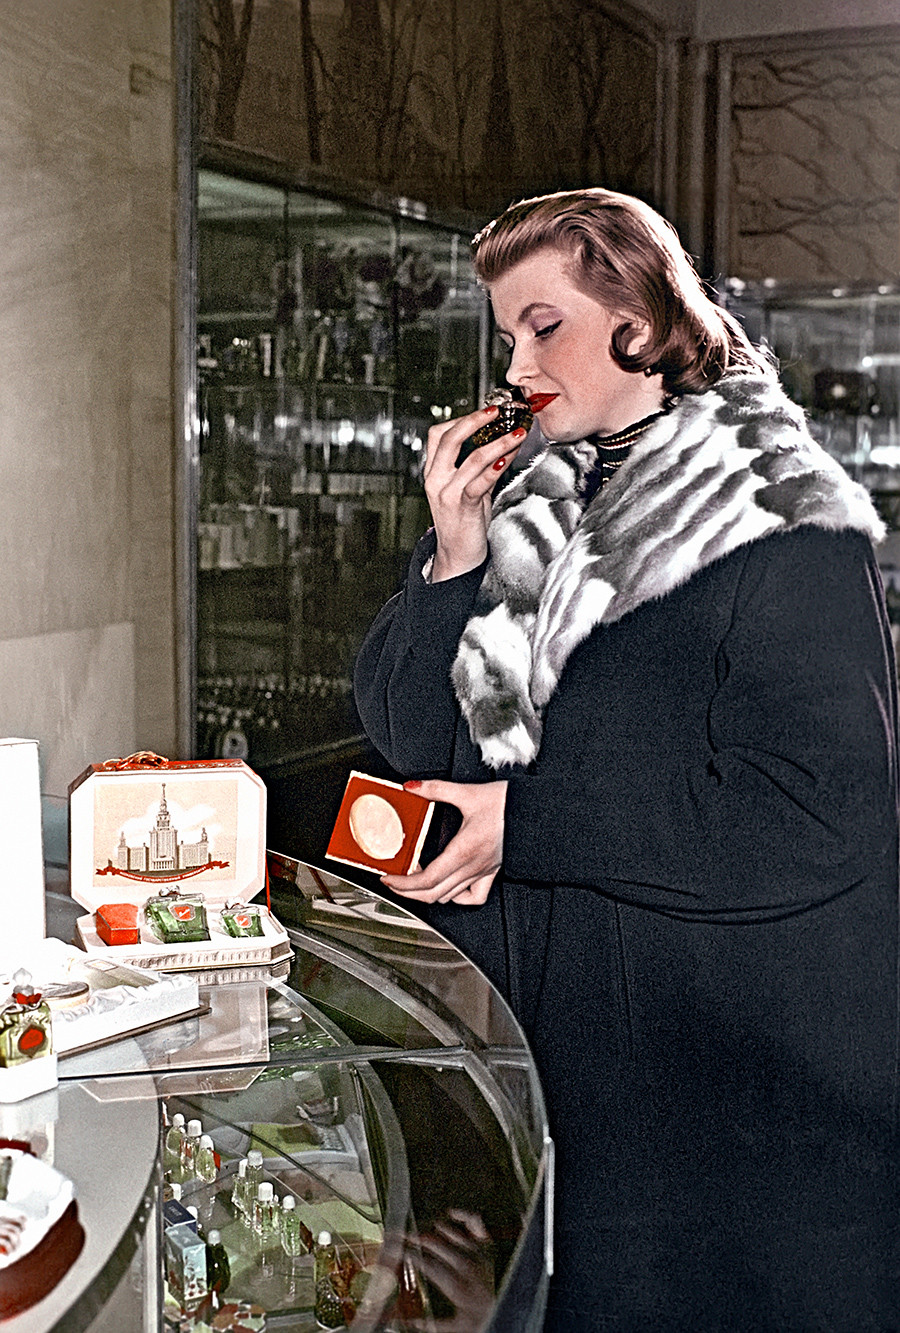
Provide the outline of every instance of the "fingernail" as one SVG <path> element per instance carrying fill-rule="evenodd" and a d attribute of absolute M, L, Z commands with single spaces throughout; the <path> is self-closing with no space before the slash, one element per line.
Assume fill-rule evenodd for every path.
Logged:
<path fill-rule="evenodd" d="M 494 470 L 500 472 L 505 466 L 507 461 L 505 457 L 499 459 L 492 465 Z"/>
<path fill-rule="evenodd" d="M 421 780 L 410 780 L 403 783 L 404 790 L 411 790 L 419 788 L 423 785 Z"/>
<path fill-rule="evenodd" d="M 490 416 L 499 413 L 499 406 L 495 404 L 491 404 L 486 406 L 482 409 L 486 414 Z"/>
<path fill-rule="evenodd" d="M 520 427 L 515 430 L 511 433 L 511 438 L 516 439 L 523 439 L 528 433 L 526 429 Z"/>

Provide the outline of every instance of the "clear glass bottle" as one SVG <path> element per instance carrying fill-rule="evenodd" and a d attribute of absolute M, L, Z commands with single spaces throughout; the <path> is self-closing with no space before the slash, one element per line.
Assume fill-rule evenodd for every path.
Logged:
<path fill-rule="evenodd" d="M 200 1139 L 195 1162 L 195 1174 L 203 1183 L 212 1184 L 216 1181 L 218 1172 L 213 1141 L 209 1135 L 203 1134 Z"/>
<path fill-rule="evenodd" d="M 235 1217 L 239 1220 L 246 1220 L 247 1208 L 247 1177 L 248 1159 L 245 1157 L 240 1159 L 236 1173 L 233 1179 L 231 1198 Z"/>
<path fill-rule="evenodd" d="M 181 1156 L 182 1146 L 185 1136 L 185 1116 L 180 1113 L 175 1113 L 165 1137 L 164 1146 L 164 1168 L 172 1180 L 177 1180 L 181 1167 Z"/>
<path fill-rule="evenodd" d="M 300 1218 L 296 1209 L 296 1202 L 294 1196 L 287 1195 L 283 1198 L 280 1222 L 280 1236 L 282 1249 L 286 1255 L 293 1258 L 307 1252 L 302 1236 Z"/>
<path fill-rule="evenodd" d="M 317 1283 L 323 1277 L 330 1277 L 337 1267 L 336 1249 L 330 1231 L 322 1230 L 317 1235 L 314 1252 L 315 1258 L 315 1275 Z"/>
<path fill-rule="evenodd" d="M 255 1205 L 259 1186 L 263 1179 L 263 1169 L 264 1161 L 262 1152 L 257 1149 L 251 1149 L 247 1155 L 247 1162 L 244 1199 L 244 1211 L 248 1223 L 252 1225 Z"/>
<path fill-rule="evenodd" d="M 279 1243 L 280 1230 L 279 1223 L 280 1208 L 271 1183 L 264 1180 L 258 1187 L 253 1213 L 253 1230 L 261 1249 L 265 1250 Z"/>
<path fill-rule="evenodd" d="M 181 1148 L 181 1173 L 183 1181 L 188 1181 L 194 1178 L 197 1173 L 196 1167 L 202 1130 L 202 1123 L 196 1119 L 188 1120 L 185 1136 Z"/>

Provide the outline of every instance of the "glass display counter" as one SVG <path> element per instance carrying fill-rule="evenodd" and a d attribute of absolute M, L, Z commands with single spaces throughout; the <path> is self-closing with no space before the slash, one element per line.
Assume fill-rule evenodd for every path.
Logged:
<path fill-rule="evenodd" d="M 548 1272 L 552 1150 L 534 1068 L 522 1032 L 488 981 L 447 942 L 408 913 L 330 874 L 285 857 L 269 856 L 272 907 L 288 929 L 295 956 L 286 980 L 244 973 L 242 980 L 200 979 L 206 1013 L 60 1060 L 60 1090 L 27 1134 L 74 1183 L 86 1240 L 83 1251 L 51 1295 L 7 1324 L 12 1333 L 48 1330 L 165 1330 L 350 1328 L 360 1330 L 539 1330 Z"/>

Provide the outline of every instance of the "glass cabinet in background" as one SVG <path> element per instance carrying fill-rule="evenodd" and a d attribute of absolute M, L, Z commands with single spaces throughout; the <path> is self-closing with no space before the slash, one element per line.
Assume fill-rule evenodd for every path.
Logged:
<path fill-rule="evenodd" d="M 359 643 L 381 604 L 396 590 L 413 546 L 430 521 L 419 477 L 428 426 L 476 406 L 484 387 L 487 312 L 470 264 L 467 233 L 433 221 L 414 205 L 375 209 L 302 190 L 274 187 L 203 169 L 198 180 L 198 360 L 200 459 L 197 567 L 197 757 L 243 757 L 261 769 L 337 746 L 360 731 L 351 700 L 350 674 Z"/>
<path fill-rule="evenodd" d="M 878 549 L 896 645 L 900 643 L 900 287 L 893 285 L 802 288 L 772 281 L 746 283 L 733 278 L 724 285 L 723 302 L 740 319 L 753 341 L 767 346 L 777 358 L 781 379 L 789 395 L 807 411 L 814 436 L 871 494 L 888 528 L 888 535 Z"/>

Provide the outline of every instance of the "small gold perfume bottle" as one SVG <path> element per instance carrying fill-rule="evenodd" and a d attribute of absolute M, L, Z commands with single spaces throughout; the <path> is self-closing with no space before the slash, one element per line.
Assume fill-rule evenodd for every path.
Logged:
<path fill-rule="evenodd" d="M 516 429 L 530 429 L 534 419 L 534 414 L 529 404 L 515 398 L 510 389 L 493 389 L 486 397 L 484 407 L 495 405 L 499 408 L 498 415 L 477 430 L 463 442 L 456 460 L 457 468 L 477 448 L 489 443 Z"/>

